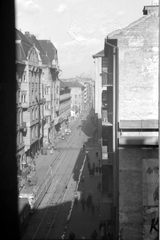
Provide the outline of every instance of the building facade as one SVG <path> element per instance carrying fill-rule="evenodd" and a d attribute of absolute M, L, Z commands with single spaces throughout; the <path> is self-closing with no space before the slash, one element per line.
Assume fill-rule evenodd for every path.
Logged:
<path fill-rule="evenodd" d="M 84 86 L 78 82 L 76 81 L 68 82 L 67 80 L 66 84 L 71 90 L 71 109 L 74 113 L 74 115 L 79 114 L 84 110 L 84 101 L 83 96 L 84 96 L 83 92 L 84 90 Z"/>
<path fill-rule="evenodd" d="M 34 165 L 33 160 L 36 154 L 40 149 L 40 144 L 42 136 L 39 129 L 41 112 L 40 111 L 40 90 L 41 68 L 41 59 L 38 51 L 27 39 L 20 31 L 16 30 L 17 54 L 16 58 L 21 60 L 23 63 L 23 68 L 17 67 L 17 76 L 20 88 L 20 94 L 19 99 L 21 103 L 21 106 L 23 110 L 22 119 L 26 124 L 26 128 L 25 126 L 26 131 L 23 137 L 23 141 L 25 146 L 24 150 L 25 150 L 22 161 L 21 161 L 20 165 L 26 164 L 31 167 Z"/>
<path fill-rule="evenodd" d="M 101 116 L 102 122 L 102 136 L 101 140 L 102 150 L 102 200 L 105 196 L 107 202 L 110 197 L 112 205 L 113 226 L 114 228 L 113 235 L 113 239 L 117 239 L 118 236 L 124 239 L 147 239 L 157 232 L 149 232 L 153 215 L 155 217 L 158 211 L 158 203 L 155 194 L 157 187 L 158 171 L 159 167 L 158 162 L 158 48 L 159 6 L 146 6 L 143 10 L 143 16 L 139 19 L 125 28 L 109 34 L 105 40 L 104 55 L 100 56 L 101 52 L 95 55 L 97 73 L 95 82 L 98 86 L 97 94 L 96 98 L 100 99 L 102 95 L 101 108 L 95 105 L 95 111 Z"/>
<path fill-rule="evenodd" d="M 61 80 L 59 80 L 60 82 L 60 90 L 59 107 L 59 112 L 58 121 L 56 125 L 56 133 L 61 132 L 61 134 L 64 134 L 65 127 L 66 129 L 68 125 L 70 120 L 71 104 L 71 91 L 69 87 L 68 87 L 66 83 Z"/>

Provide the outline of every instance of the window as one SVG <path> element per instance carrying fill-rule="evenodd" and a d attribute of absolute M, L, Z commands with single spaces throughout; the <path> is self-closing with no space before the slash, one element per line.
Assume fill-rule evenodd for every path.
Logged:
<path fill-rule="evenodd" d="M 20 131 L 19 141 L 21 145 L 22 142 L 22 133 Z"/>
<path fill-rule="evenodd" d="M 22 76 L 22 82 L 27 82 L 26 76 L 26 72 L 24 72 Z"/>
<path fill-rule="evenodd" d="M 21 102 L 23 103 L 27 102 L 27 92 L 25 91 L 24 90 L 21 94 Z"/>
<path fill-rule="evenodd" d="M 17 134 L 17 145 L 19 145 L 19 131 Z"/>
<path fill-rule="evenodd" d="M 45 108 L 46 110 L 50 110 L 50 101 L 46 101 Z"/>
<path fill-rule="evenodd" d="M 50 93 L 50 86 L 47 86 L 46 89 L 46 95 L 49 95 Z"/>
<path fill-rule="evenodd" d="M 37 106 L 36 113 L 36 119 L 38 119 L 38 115 L 39 111 L 38 112 L 38 108 Z"/>
<path fill-rule="evenodd" d="M 56 90 L 57 95 L 59 92 L 59 87 L 57 85 Z"/>
<path fill-rule="evenodd" d="M 32 111 L 32 119 L 34 122 L 34 108 Z"/>

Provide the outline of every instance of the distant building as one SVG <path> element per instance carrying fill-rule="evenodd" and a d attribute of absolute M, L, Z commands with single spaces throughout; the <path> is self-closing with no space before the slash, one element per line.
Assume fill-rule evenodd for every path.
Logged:
<path fill-rule="evenodd" d="M 67 80 L 66 84 L 71 90 L 71 104 L 72 116 L 73 114 L 75 115 L 81 113 L 84 109 L 84 101 L 83 96 L 84 96 L 83 92 L 85 88 L 84 86 L 77 81 L 68 82 Z"/>
<path fill-rule="evenodd" d="M 64 130 L 67 126 L 70 120 L 71 104 L 71 91 L 69 87 L 68 87 L 66 83 L 61 80 L 60 81 L 60 90 L 59 107 L 59 114 L 57 124 L 55 126 L 57 132 L 61 131 L 63 133 Z"/>

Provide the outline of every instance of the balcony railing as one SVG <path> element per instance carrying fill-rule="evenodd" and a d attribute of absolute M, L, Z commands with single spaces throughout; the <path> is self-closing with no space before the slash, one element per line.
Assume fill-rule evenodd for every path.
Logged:
<path fill-rule="evenodd" d="M 111 112 L 106 111 L 108 110 L 102 110 L 102 123 L 103 125 L 107 125 L 108 123 L 112 124 L 113 122 L 113 113 Z"/>
<path fill-rule="evenodd" d="M 20 130 L 24 132 L 28 131 L 27 130 L 26 122 L 22 122 L 20 126 Z"/>
<path fill-rule="evenodd" d="M 102 76 L 102 86 L 113 86 L 113 73 L 102 72 L 100 75 Z"/>

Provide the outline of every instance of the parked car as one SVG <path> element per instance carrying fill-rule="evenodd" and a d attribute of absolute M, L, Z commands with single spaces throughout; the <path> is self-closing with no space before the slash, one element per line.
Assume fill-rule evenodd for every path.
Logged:
<path fill-rule="evenodd" d="M 71 133 L 71 129 L 65 129 L 65 133 L 66 135 L 70 135 Z"/>
<path fill-rule="evenodd" d="M 63 140 L 67 139 L 66 138 L 65 135 L 62 135 L 61 138 Z"/>

